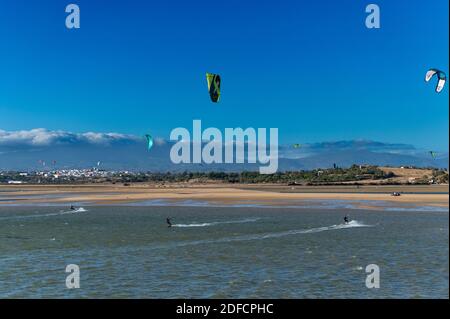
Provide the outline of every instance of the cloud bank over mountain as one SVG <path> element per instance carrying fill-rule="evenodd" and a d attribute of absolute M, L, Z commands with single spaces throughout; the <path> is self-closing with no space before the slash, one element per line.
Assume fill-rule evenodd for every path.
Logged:
<path fill-rule="evenodd" d="M 97 133 L 93 132 L 81 133 L 75 133 L 63 131 L 52 131 L 42 128 L 36 128 L 38 129 L 15 131 L 8 131 L 0 130 L 0 147 L 8 147 L 12 148 L 19 147 L 47 147 L 61 145 L 89 144 L 100 145 L 110 145 L 114 143 L 129 142 L 136 142 L 140 139 L 136 136 L 117 133 Z"/>
<path fill-rule="evenodd" d="M 155 138 L 154 146 L 151 151 L 147 150 L 144 137 L 129 134 L 92 132 L 78 133 L 63 131 L 53 131 L 41 128 L 31 130 L 13 131 L 0 130 L 0 170 L 30 170 L 43 169 L 42 162 L 54 163 L 53 167 L 46 166 L 45 169 L 80 168 L 91 167 L 100 160 L 104 169 L 144 171 L 209 171 L 216 170 L 230 171 L 257 170 L 259 164 L 173 164 L 170 160 L 170 150 L 174 142 L 165 140 L 161 138 Z M 301 144 L 301 148 L 295 148 L 290 145 L 279 145 L 279 171 L 332 167 L 335 164 L 342 167 L 358 164 L 389 165 L 395 166 L 448 167 L 448 152 L 438 152 L 435 160 L 430 156 L 429 150 L 419 149 L 407 144 L 386 143 L 368 140 L 351 140 Z"/>

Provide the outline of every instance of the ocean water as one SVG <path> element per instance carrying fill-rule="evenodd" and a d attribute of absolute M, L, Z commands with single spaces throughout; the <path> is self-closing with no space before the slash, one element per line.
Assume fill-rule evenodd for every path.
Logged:
<path fill-rule="evenodd" d="M 256 207 L 160 206 L 89 206 L 73 211 L 60 207 L 0 206 L 0 298 L 7 298 L 444 298 L 449 298 L 449 210 L 366 210 L 327 206 L 294 208 L 284 207 L 264 208 Z M 77 264 L 80 268 L 80 289 L 67 289 L 65 283 L 67 274 L 65 270 L 68 264 Z M 380 267 L 380 289 L 368 289 L 365 284 L 367 274 L 365 270 L 370 263 Z M 346 225 L 342 223 L 342 217 L 348 213 L 353 221 Z M 173 227 L 168 228 L 166 222 L 168 216 L 172 217 Z"/>

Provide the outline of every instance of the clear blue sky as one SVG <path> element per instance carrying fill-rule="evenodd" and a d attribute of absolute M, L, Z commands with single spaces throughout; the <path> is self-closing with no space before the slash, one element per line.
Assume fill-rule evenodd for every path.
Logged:
<path fill-rule="evenodd" d="M 354 1 L 246 1 L 238 0 L 216 1 L 111 1 L 89 0 L 45 1 L 4 0 L 0 4 L 0 130 L 30 129 L 39 127 L 77 132 L 94 131 L 140 134 L 150 132 L 155 136 L 168 138 L 171 130 L 177 126 L 191 127 L 193 119 L 201 119 L 205 126 L 224 127 L 278 127 L 281 143 L 328 141 L 363 138 L 388 142 L 412 143 L 416 146 L 439 150 L 448 150 L 449 86 L 440 95 L 434 92 L 434 83 L 426 84 L 423 79 L 428 67 L 437 67 L 448 73 L 448 0 L 424 1 Z M 219 104 L 212 104 L 207 93 L 205 75 L 207 71 L 222 74 L 222 98 Z M 81 11 L 81 30 L 65 29 L 65 6 L 71 2 L 79 4 Z M 381 8 L 381 29 L 366 29 L 365 24 L 365 5 L 376 2 Z"/>

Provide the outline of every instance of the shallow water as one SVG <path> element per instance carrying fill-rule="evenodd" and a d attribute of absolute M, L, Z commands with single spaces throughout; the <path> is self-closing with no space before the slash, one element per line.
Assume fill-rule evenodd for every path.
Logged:
<path fill-rule="evenodd" d="M 223 207 L 91 206 L 75 212 L 59 207 L 0 207 L 0 297 L 39 298 L 93 297 L 158 298 L 449 298 L 449 274 L 448 255 L 449 241 L 448 211 L 382 211 L 334 208 L 295 208 Z M 81 273 L 81 289 L 67 289 L 65 285 L 67 264 L 79 264 Z M 366 276 L 365 269 L 368 264 L 377 264 L 380 268 L 380 289 L 368 289 L 365 285 Z M 347 225 L 341 224 L 342 217 L 349 212 L 353 221 Z M 175 227 L 168 228 L 165 222 L 169 215 Z"/>

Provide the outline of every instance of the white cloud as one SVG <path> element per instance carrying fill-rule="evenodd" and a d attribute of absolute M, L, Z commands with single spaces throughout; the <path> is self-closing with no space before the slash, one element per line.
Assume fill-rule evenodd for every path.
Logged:
<path fill-rule="evenodd" d="M 131 135 L 116 133 L 96 133 L 92 132 L 82 133 L 74 133 L 60 130 L 56 131 L 53 131 L 42 128 L 36 128 L 36 129 L 16 131 L 8 131 L 0 130 L 0 146 L 28 146 L 32 147 L 49 146 L 60 144 L 73 144 L 82 143 L 107 145 L 116 142 L 138 141 L 139 137 Z"/>
<path fill-rule="evenodd" d="M 165 140 L 162 138 L 155 138 L 154 140 L 155 144 L 159 146 L 164 145 L 166 144 L 166 140 Z"/>

